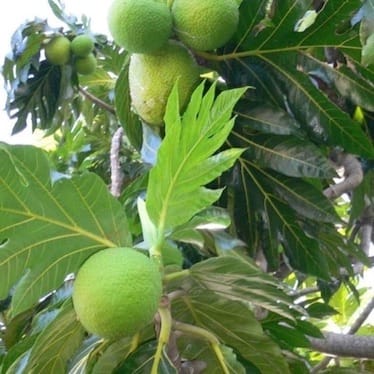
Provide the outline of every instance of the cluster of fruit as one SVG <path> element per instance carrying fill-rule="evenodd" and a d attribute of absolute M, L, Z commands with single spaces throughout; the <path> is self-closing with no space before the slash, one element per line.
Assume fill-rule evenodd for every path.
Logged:
<path fill-rule="evenodd" d="M 163 0 L 114 0 L 110 7 L 108 15 L 108 26 L 114 41 L 125 49 L 131 54 L 129 68 L 129 84 L 132 103 L 133 108 L 146 123 L 157 126 L 162 126 L 167 99 L 175 82 L 178 81 L 178 86 L 181 110 L 186 105 L 193 90 L 200 81 L 201 69 L 195 60 L 191 52 L 200 51 L 208 51 L 216 49 L 228 42 L 236 31 L 239 19 L 239 0 L 175 0 L 169 5 Z"/>
<path fill-rule="evenodd" d="M 64 65 L 71 62 L 76 72 L 83 75 L 91 74 L 96 70 L 97 62 L 94 52 L 94 42 L 90 35 L 82 34 L 74 37 L 72 40 L 62 35 L 56 36 L 46 44 L 44 48 L 46 58 L 52 65 Z"/>

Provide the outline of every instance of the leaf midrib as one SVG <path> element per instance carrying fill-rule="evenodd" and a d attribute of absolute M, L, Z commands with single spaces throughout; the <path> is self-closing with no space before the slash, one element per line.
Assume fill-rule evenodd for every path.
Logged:
<path fill-rule="evenodd" d="M 66 224 L 60 221 L 52 219 L 51 218 L 32 213 L 24 212 L 19 212 L 21 211 L 5 208 L 1 208 L 0 211 L 7 213 L 16 215 L 24 217 L 28 219 L 37 220 L 57 226 L 91 239 L 97 242 L 107 246 L 112 247 L 116 246 L 116 244 L 106 238 L 96 235 L 89 231 L 85 230 L 78 226 Z"/>
<path fill-rule="evenodd" d="M 274 149 L 268 148 L 260 144 L 254 142 L 247 138 L 246 138 L 239 133 L 235 131 L 231 132 L 240 139 L 252 145 L 256 148 L 258 148 L 268 153 L 270 153 L 278 157 L 291 161 L 296 161 L 308 168 L 312 168 L 314 170 L 321 170 L 316 165 L 308 163 L 300 159 L 294 158 L 283 153 L 276 152 Z"/>
<path fill-rule="evenodd" d="M 179 164 L 177 169 L 169 184 L 166 194 L 163 205 L 161 210 L 159 219 L 158 228 L 162 233 L 165 228 L 165 224 L 167 219 L 168 208 L 170 204 L 169 201 L 173 193 L 174 187 L 177 183 L 179 177 L 184 170 L 184 166 L 188 161 L 194 151 L 203 139 L 205 132 L 204 134 L 200 133 L 200 135 L 198 139 L 190 149 L 183 159 L 181 163 Z"/>

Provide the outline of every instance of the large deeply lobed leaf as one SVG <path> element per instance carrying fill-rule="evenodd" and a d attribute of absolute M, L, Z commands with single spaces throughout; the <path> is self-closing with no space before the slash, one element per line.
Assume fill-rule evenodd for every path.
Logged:
<path fill-rule="evenodd" d="M 231 118 L 233 107 L 246 90 L 246 88 L 229 90 L 222 93 L 215 99 L 215 85 L 203 96 L 204 83 L 195 90 L 188 107 L 182 118 L 179 117 L 178 96 L 177 90 L 174 89 L 169 99 L 165 119 L 166 135 L 158 151 L 157 160 L 150 173 L 147 195 L 147 208 L 150 216 L 155 225 L 161 229 L 169 229 L 185 223 L 197 213 L 212 204 L 219 198 L 221 191 L 208 189 L 204 186 L 212 181 L 233 165 L 243 150 L 234 148 L 213 155 L 224 143 L 234 124 L 234 119 Z"/>
<path fill-rule="evenodd" d="M 97 251 L 106 247 L 131 245 L 131 237 L 127 228 L 127 221 L 120 205 L 109 193 L 103 181 L 97 176 L 91 173 L 69 179 L 62 178 L 52 185 L 50 174 L 50 170 L 46 156 L 41 150 L 30 146 L 22 146 L 10 147 L 3 144 L 0 147 L 0 228 L 0 299 L 4 299 L 15 285 L 12 306 L 12 314 L 17 314 L 30 307 L 40 298 L 60 285 L 67 275 L 76 271 L 87 257 Z"/>

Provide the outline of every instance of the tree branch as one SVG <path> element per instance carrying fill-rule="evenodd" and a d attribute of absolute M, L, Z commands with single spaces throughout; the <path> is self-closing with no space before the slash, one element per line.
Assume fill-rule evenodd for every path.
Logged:
<path fill-rule="evenodd" d="M 347 332 L 347 334 L 338 334 L 329 332 L 324 334 L 325 338 L 321 339 L 309 337 L 309 340 L 313 349 L 317 351 L 342 357 L 369 358 L 374 358 L 374 337 L 370 336 L 353 336 L 352 334 L 356 333 L 373 310 L 374 308 L 374 296 L 363 310 Z M 326 368 L 332 358 L 331 357 L 327 357 L 314 367 L 311 371 L 311 373 L 315 373 Z"/>
<path fill-rule="evenodd" d="M 327 332 L 329 333 L 324 333 L 325 339 L 309 338 L 312 345 L 312 348 L 317 351 L 341 357 L 345 357 L 364 358 L 374 359 L 374 337 L 370 336 L 364 336 L 346 335 L 337 333 Z"/>
<path fill-rule="evenodd" d="M 369 316 L 374 309 L 374 296 L 362 311 L 355 321 L 351 326 L 348 331 L 347 334 L 355 334 L 363 324 L 365 321 Z"/>
<path fill-rule="evenodd" d="M 79 92 L 88 99 L 98 106 L 105 110 L 114 115 L 116 114 L 115 110 L 112 106 L 108 104 L 89 92 L 84 89 L 83 87 L 79 86 Z"/>
<path fill-rule="evenodd" d="M 297 298 L 308 295 L 314 293 L 320 292 L 320 288 L 317 286 L 312 286 L 314 287 L 309 287 L 307 288 L 294 290 L 288 293 L 292 296 L 292 297 Z"/>
<path fill-rule="evenodd" d="M 111 178 L 111 182 L 110 191 L 113 196 L 118 197 L 120 196 L 122 188 L 123 176 L 120 163 L 120 152 L 122 143 L 123 129 L 122 127 L 119 127 L 114 134 L 112 138 L 110 153 L 110 160 Z"/>
<path fill-rule="evenodd" d="M 361 164 L 357 158 L 352 155 L 341 152 L 335 152 L 331 157 L 335 164 L 339 167 L 344 167 L 344 177 L 345 177 L 343 181 L 334 185 L 330 185 L 324 192 L 324 195 L 330 199 L 335 199 L 343 194 L 353 190 L 355 188 L 362 182 L 363 178 L 363 172 Z"/>
<path fill-rule="evenodd" d="M 369 255 L 371 246 L 372 240 L 374 221 L 374 206 L 370 205 L 368 205 L 364 210 L 360 220 L 361 222 L 360 240 L 361 240 L 360 244 L 361 248 L 366 255 Z"/>

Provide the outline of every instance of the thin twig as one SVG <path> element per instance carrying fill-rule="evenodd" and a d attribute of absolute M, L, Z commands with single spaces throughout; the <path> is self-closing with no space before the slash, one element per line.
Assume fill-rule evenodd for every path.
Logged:
<path fill-rule="evenodd" d="M 308 295 L 312 293 L 320 292 L 320 291 L 319 287 L 315 286 L 314 287 L 310 287 L 302 289 L 300 289 L 292 291 L 289 293 L 291 297 L 297 298 Z"/>
<path fill-rule="evenodd" d="M 347 332 L 347 334 L 355 334 L 363 324 L 370 314 L 374 309 L 374 296 L 365 307 L 351 326 Z"/>
<path fill-rule="evenodd" d="M 89 92 L 83 88 L 84 87 L 79 86 L 79 92 L 88 99 L 103 109 L 114 115 L 116 115 L 116 112 L 114 108 L 110 105 L 105 102 Z"/>

